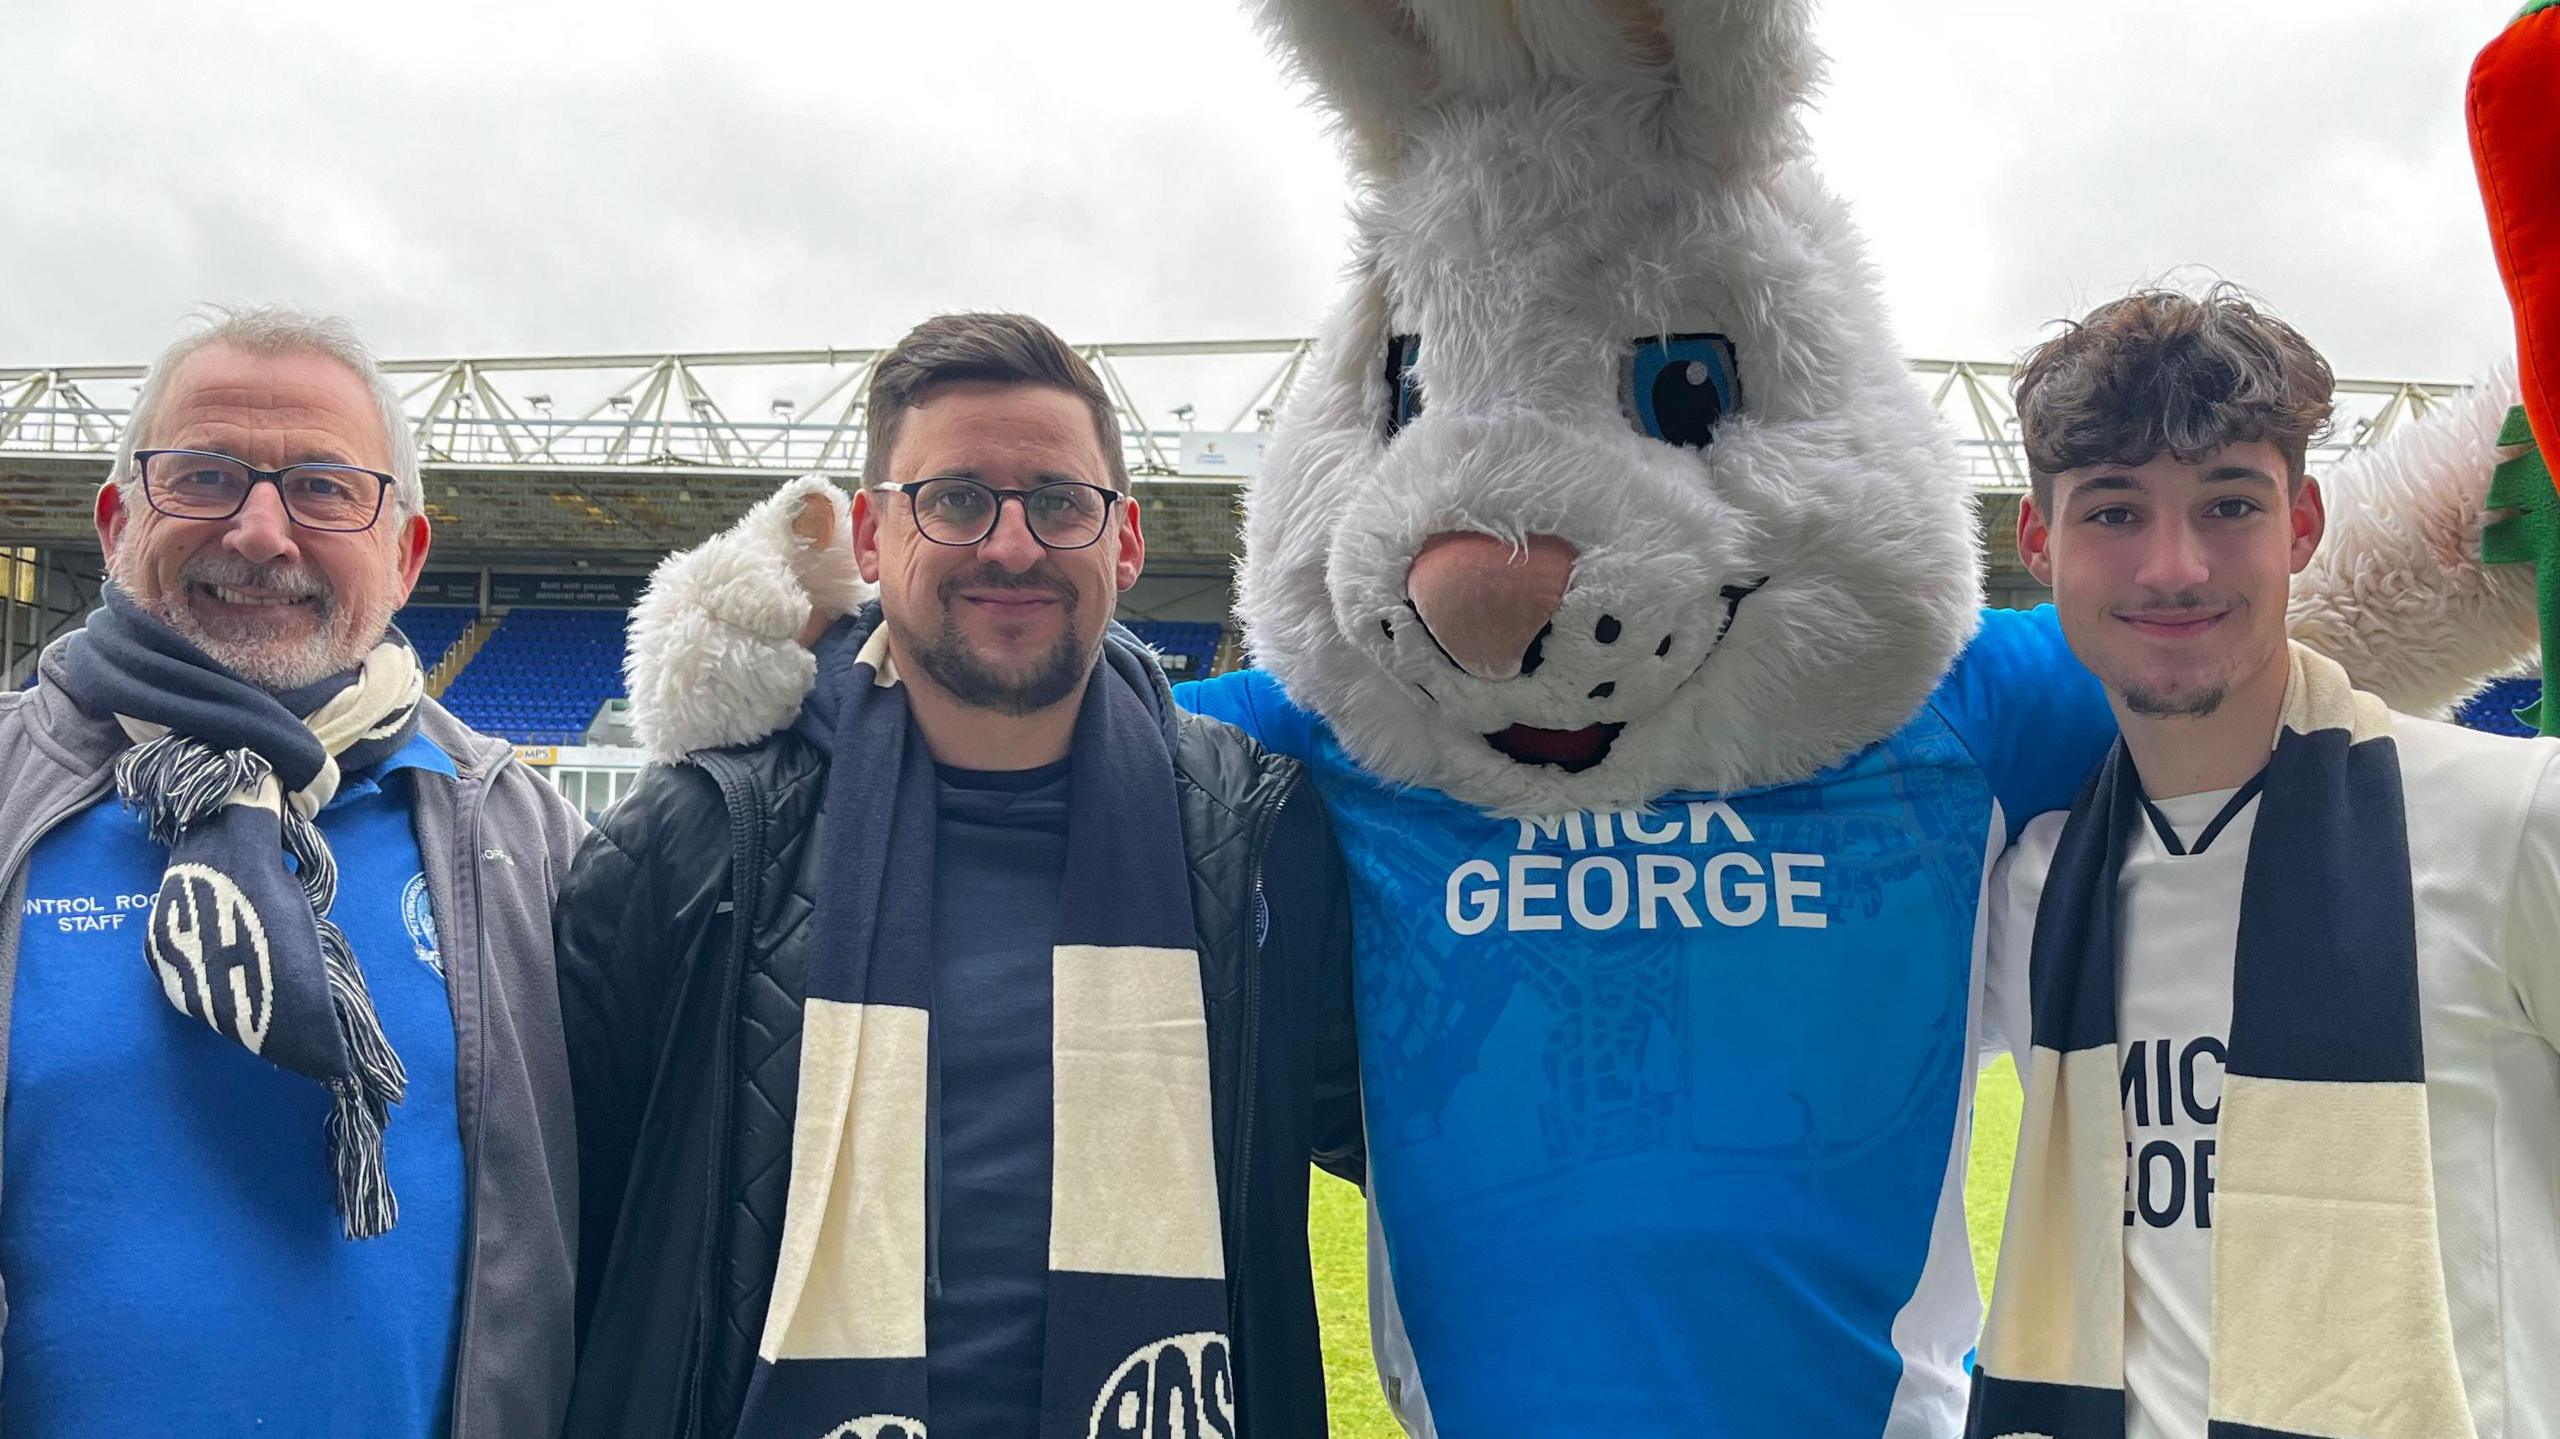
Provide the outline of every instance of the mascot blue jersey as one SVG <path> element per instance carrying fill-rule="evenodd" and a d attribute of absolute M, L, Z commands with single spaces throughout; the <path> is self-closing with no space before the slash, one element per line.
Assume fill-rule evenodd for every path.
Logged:
<path fill-rule="evenodd" d="M 1182 687 L 1182 701 L 1306 762 L 1335 819 L 1356 893 L 1358 988 L 1370 1165 L 1397 1298 L 1440 1432 L 1857 1439 L 1958 1433 L 1979 1306 L 1963 1211 L 1981 898 L 1989 864 L 2028 816 L 2067 806 L 2115 731 L 2100 690 L 2069 655 L 2050 610 L 1993 613 L 1917 716 L 1893 736 L 1802 782 L 1723 795 L 1671 794 L 1644 811 L 1498 820 L 1437 793 L 1376 782 L 1266 674 L 1244 672 Z"/>

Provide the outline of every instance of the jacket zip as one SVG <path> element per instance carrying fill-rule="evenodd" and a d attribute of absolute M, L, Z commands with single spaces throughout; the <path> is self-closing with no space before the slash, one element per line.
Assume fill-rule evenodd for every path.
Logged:
<path fill-rule="evenodd" d="M 470 836 L 468 854 L 476 949 L 474 959 L 486 979 L 486 960 L 490 949 L 486 927 L 482 867 L 485 862 L 483 823 L 486 803 L 500 769 L 512 760 L 512 751 L 497 760 L 475 793 L 468 827 Z M 470 1434 L 461 1406 L 467 1401 L 462 1378 L 462 1357 L 471 1353 L 476 1309 L 475 1286 L 465 1283 L 458 1329 L 454 1380 L 455 1398 L 454 1435 L 459 1439 Z M 474 1073 L 476 1128 L 466 1151 L 466 1202 L 476 1185 L 479 1147 L 477 1123 L 485 1123 L 486 1107 L 480 1100 L 480 1076 Z M 464 1253 L 476 1258 L 481 1205 L 467 1201 Z M 485 1063 L 486 1040 L 484 1031 L 479 1055 Z"/>
<path fill-rule="evenodd" d="M 682 1437 L 692 1439 L 703 1432 L 703 1392 L 717 1326 L 718 1278 L 728 1232 L 729 1133 L 735 1104 L 733 1028 L 755 922 L 765 806 L 759 782 L 747 766 L 732 767 L 705 755 L 701 765 L 719 786 L 730 815 L 732 847 L 731 941 L 713 1031 L 716 1101 L 711 1112 L 712 1134 L 708 1148 L 710 1213 L 698 1259 L 696 1340 L 684 1407 Z"/>
<path fill-rule="evenodd" d="M 1251 1188 L 1249 1168 L 1254 1110 L 1257 1097 L 1259 1017 L 1261 976 L 1260 935 L 1244 950 L 1249 958 L 1242 992 L 1240 1089 L 1234 1145 L 1235 1199 L 1234 1229 L 1240 1249 L 1249 1231 L 1246 1224 Z M 1278 818 L 1295 791 L 1299 776 L 1294 772 L 1283 781 L 1273 801 L 1258 814 L 1251 848 L 1250 887 L 1253 909 L 1245 919 L 1250 927 L 1264 911 L 1264 866 L 1269 840 Z M 1230 1366 L 1240 1367 L 1241 1265 L 1235 1265 L 1228 1284 L 1229 1332 Z"/>

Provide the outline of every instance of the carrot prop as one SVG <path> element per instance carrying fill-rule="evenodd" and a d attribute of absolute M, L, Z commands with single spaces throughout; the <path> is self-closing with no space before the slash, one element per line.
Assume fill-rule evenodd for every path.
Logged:
<path fill-rule="evenodd" d="M 2560 492 L 2545 456 L 2560 452 L 2560 0 L 2533 0 L 2475 60 L 2466 97 L 2470 137 L 2498 265 L 2515 313 L 2523 403 L 2501 434 L 2502 446 L 2526 445 L 2525 452 L 2497 468 L 2487 503 L 2518 512 L 2484 531 L 2483 562 L 2536 564 L 2546 697 L 2520 716 L 2547 734 L 2560 734 L 2560 704 L 2549 703 L 2549 687 L 2560 674 Z"/>

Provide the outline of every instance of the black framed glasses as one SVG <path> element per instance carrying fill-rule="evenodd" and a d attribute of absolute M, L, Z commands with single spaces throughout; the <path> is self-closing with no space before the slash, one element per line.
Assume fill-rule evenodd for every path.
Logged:
<path fill-rule="evenodd" d="M 1105 532 L 1113 504 L 1125 497 L 1116 490 L 1083 482 L 1058 481 L 1026 489 L 998 489 L 965 477 L 945 476 L 904 483 L 874 486 L 877 491 L 900 493 L 908 497 L 917 529 L 926 540 L 947 546 L 964 547 L 979 544 L 995 531 L 1005 500 L 1019 500 L 1028 530 L 1039 543 L 1049 550 L 1078 550 L 1095 544 Z"/>
<path fill-rule="evenodd" d="M 306 529 L 334 532 L 361 532 L 371 528 L 395 479 L 391 475 L 351 465 L 307 462 L 269 471 L 219 453 L 183 449 L 138 450 L 134 457 L 146 499 L 153 509 L 172 518 L 221 521 L 240 513 L 258 483 L 274 483 L 290 522 Z"/>

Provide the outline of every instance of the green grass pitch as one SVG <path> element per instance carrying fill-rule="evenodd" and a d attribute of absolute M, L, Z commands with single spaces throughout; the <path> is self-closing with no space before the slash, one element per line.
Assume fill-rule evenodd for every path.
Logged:
<path fill-rule="evenodd" d="M 1326 1365 L 1332 1439 L 1401 1439 L 1401 1431 L 1388 1414 L 1378 1388 L 1368 1344 L 1365 1278 L 1365 1208 L 1360 1194 L 1350 1186 L 1318 1173 L 1313 1180 L 1310 1236 Z M 2015 1072 L 2007 1059 L 1985 1072 L 1977 1094 L 1975 1132 L 1968 1186 L 1968 1218 L 1976 1269 L 1987 1294 L 1995 1262 L 2022 1098 Z"/>

